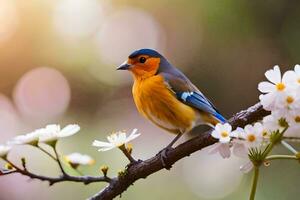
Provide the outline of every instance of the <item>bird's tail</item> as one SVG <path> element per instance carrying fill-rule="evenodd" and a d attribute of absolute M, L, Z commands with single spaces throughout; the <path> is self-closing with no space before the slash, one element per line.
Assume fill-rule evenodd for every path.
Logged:
<path fill-rule="evenodd" d="M 213 128 L 219 123 L 223 124 L 227 122 L 227 120 L 219 113 L 217 113 L 213 115 L 210 115 L 204 118 L 204 120 L 207 124 Z"/>
<path fill-rule="evenodd" d="M 227 122 L 227 120 L 219 113 L 217 113 L 213 116 L 219 120 L 219 123 L 223 123 L 222 124 Z"/>

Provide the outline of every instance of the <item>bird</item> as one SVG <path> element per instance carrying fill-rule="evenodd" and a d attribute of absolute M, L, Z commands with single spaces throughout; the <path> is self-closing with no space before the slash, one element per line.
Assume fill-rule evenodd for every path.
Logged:
<path fill-rule="evenodd" d="M 160 153 L 163 166 L 167 168 L 168 164 L 166 163 L 167 153 L 182 135 L 190 131 L 195 127 L 204 124 L 214 127 L 217 123 L 225 123 L 226 120 L 211 102 L 183 73 L 169 62 L 164 56 L 154 49 L 149 49 L 145 48 L 134 51 L 130 54 L 125 62 L 118 66 L 117 70 L 126 70 L 132 73 L 134 82 L 132 89 L 133 98 L 138 111 L 147 119 L 159 127 L 171 133 L 177 134 L 176 136 Z"/>

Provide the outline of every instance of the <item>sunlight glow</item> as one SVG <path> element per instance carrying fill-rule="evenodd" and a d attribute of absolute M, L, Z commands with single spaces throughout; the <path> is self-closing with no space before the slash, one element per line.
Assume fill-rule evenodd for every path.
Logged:
<path fill-rule="evenodd" d="M 106 64 L 112 64 L 116 65 L 122 63 L 132 51 L 141 48 L 153 48 L 159 50 L 163 52 L 164 43 L 165 35 L 161 28 L 159 23 L 148 13 L 142 10 L 136 8 L 128 7 L 117 12 L 108 18 L 104 23 L 97 35 L 96 41 L 102 60 Z"/>
<path fill-rule="evenodd" d="M 14 92 L 14 100 L 16 105 L 20 112 L 24 117 L 31 118 L 34 120 L 48 120 L 58 116 L 64 113 L 67 108 L 69 104 L 70 98 L 70 87 L 68 82 L 64 76 L 60 72 L 55 69 L 50 68 L 46 67 L 39 67 L 41 68 L 36 68 L 24 74 L 22 78 L 18 82 Z"/>
<path fill-rule="evenodd" d="M 220 155 L 214 154 L 208 154 L 208 150 L 204 150 L 199 152 L 185 160 L 183 168 L 185 180 L 192 191 L 201 198 L 222 199 L 237 189 L 242 179 L 243 174 L 239 170 L 239 166 L 244 163 L 242 159 L 233 156 L 228 159 L 223 159 Z"/>
<path fill-rule="evenodd" d="M 15 4 L 10 0 L 0 0 L 0 43 L 7 40 L 12 37 L 12 36 L 15 32 L 16 31 L 19 20 Z"/>
<path fill-rule="evenodd" d="M 55 9 L 53 21 L 55 29 L 61 37 L 65 40 L 73 40 L 85 38 L 91 36 L 98 28 L 102 21 L 103 15 L 102 8 L 98 0 L 63 0 L 58 3 Z"/>

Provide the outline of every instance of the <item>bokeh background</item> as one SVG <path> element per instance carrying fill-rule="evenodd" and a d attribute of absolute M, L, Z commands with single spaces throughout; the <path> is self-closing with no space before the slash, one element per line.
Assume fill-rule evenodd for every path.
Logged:
<path fill-rule="evenodd" d="M 59 149 L 62 154 L 77 152 L 89 154 L 97 160 L 95 166 L 79 168 L 85 174 L 100 175 L 99 167 L 104 164 L 110 166 L 109 175 L 113 176 L 126 165 L 126 159 L 118 149 L 103 153 L 97 151 L 91 144 L 94 139 L 104 140 L 106 135 L 114 131 L 138 128 L 142 135 L 134 143 L 133 156 L 144 159 L 154 155 L 174 137 L 157 128 L 139 116 L 133 103 L 131 92 L 132 79 L 129 73 L 116 71 L 116 66 L 123 62 L 132 51 L 139 48 L 155 48 L 165 55 L 169 60 L 181 70 L 210 98 L 224 115 L 229 118 L 232 114 L 257 102 L 258 98 L 257 83 L 264 79 L 264 72 L 278 63 L 283 70 L 290 69 L 300 61 L 300 2 L 296 0 L 259 1 L 237 0 L 220 1 L 216 0 L 151 0 L 25 0 L 0 0 L 0 142 L 4 142 L 15 135 L 22 134 L 51 123 L 67 124 L 76 122 L 83 128 L 80 133 L 72 137 L 59 141 Z M 223 161 L 218 155 L 209 155 L 207 149 L 178 162 L 170 171 L 161 171 L 137 183 L 122 195 L 123 200 L 183 199 L 196 200 L 220 199 L 235 200 L 248 199 L 251 181 L 251 173 L 246 175 L 239 171 L 239 166 L 246 161 L 235 157 Z M 93 184 L 86 186 L 75 183 L 61 183 L 49 188 L 48 184 L 17 175 L 0 177 L 0 200 L 35 199 L 85 199 L 103 188 L 105 184 Z M 299 199 L 299 162 L 277 161 L 262 170 L 257 193 L 257 200 Z M 9 157 L 18 163 L 22 155 L 26 157 L 30 169 L 35 172 L 54 176 L 58 174 L 58 168 L 50 159 L 35 149 L 26 146 L 15 148 Z M 195 135 L 201 131 L 194 131 Z"/>

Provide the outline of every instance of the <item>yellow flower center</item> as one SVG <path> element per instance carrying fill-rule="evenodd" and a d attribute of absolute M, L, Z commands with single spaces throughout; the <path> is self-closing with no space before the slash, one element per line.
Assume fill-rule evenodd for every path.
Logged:
<path fill-rule="evenodd" d="M 300 79 L 299 77 L 298 82 L 300 85 Z"/>
<path fill-rule="evenodd" d="M 277 90 L 282 91 L 285 89 L 285 85 L 281 82 L 276 85 Z"/>
<path fill-rule="evenodd" d="M 289 105 L 290 104 L 294 102 L 294 98 L 290 96 L 289 95 L 286 99 L 286 101 Z"/>
<path fill-rule="evenodd" d="M 228 132 L 224 131 L 221 133 L 222 138 L 223 136 L 224 138 L 229 136 Z"/>
<path fill-rule="evenodd" d="M 254 134 L 249 134 L 247 137 L 247 138 L 249 142 L 253 142 L 257 139 L 256 138 Z"/>
<path fill-rule="evenodd" d="M 300 123 L 300 116 L 296 116 L 294 119 L 296 123 Z"/>

